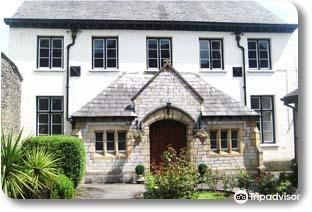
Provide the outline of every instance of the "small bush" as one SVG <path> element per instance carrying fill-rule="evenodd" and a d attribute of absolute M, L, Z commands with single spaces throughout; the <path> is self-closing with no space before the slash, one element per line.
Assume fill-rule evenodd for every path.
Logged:
<path fill-rule="evenodd" d="M 169 147 L 168 150 L 163 153 L 163 164 L 153 167 L 154 173 L 147 177 L 145 185 L 146 185 L 147 192 L 144 193 L 144 198 L 149 199 L 191 199 L 196 197 L 197 191 L 197 171 L 195 167 L 190 160 L 189 154 L 185 151 L 181 151 L 179 155 L 174 149 Z"/>
<path fill-rule="evenodd" d="M 142 164 L 140 164 L 136 166 L 135 170 L 137 175 L 140 176 L 144 174 L 145 168 Z"/>
<path fill-rule="evenodd" d="M 199 164 L 198 169 L 198 171 L 200 175 L 200 177 L 203 177 L 207 171 L 208 167 L 206 164 Z"/>
<path fill-rule="evenodd" d="M 238 174 L 236 179 L 237 183 L 237 187 L 240 187 L 238 188 L 249 190 L 251 186 L 252 179 L 250 175 L 246 170 L 242 169 L 241 169 Z"/>
<path fill-rule="evenodd" d="M 73 181 L 64 175 L 59 175 L 57 180 L 56 182 L 51 190 L 51 199 L 72 199 L 75 195 L 75 190 Z"/>
<path fill-rule="evenodd" d="M 257 177 L 255 182 L 256 184 L 256 188 L 258 192 L 265 195 L 270 194 L 275 194 L 276 192 L 277 183 L 277 179 L 275 177 L 270 171 L 265 171 L 267 172 L 261 172 L 259 177 Z"/>
<path fill-rule="evenodd" d="M 52 153 L 56 155 L 56 157 L 61 159 L 60 164 L 61 172 L 74 181 L 74 186 L 77 187 L 77 186 L 83 178 L 85 171 L 86 157 L 86 153 L 84 145 L 82 140 L 76 137 L 68 136 L 37 136 L 39 137 L 34 137 L 27 141 L 24 145 L 27 152 L 37 147 L 43 148 Z"/>

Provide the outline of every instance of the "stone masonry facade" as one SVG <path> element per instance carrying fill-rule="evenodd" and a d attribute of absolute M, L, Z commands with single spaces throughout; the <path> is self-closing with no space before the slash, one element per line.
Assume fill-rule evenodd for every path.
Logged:
<path fill-rule="evenodd" d="M 2 128 L 6 131 L 12 131 L 16 134 L 20 130 L 21 126 L 20 127 L 21 119 L 21 88 L 22 78 L 17 68 L 13 62 L 3 53 L 1 53 L 1 124 Z"/>
<path fill-rule="evenodd" d="M 74 126 L 73 134 L 80 137 L 84 140 L 87 151 L 87 174 L 85 180 L 86 183 L 128 182 L 133 182 L 136 176 L 135 171 L 135 167 L 139 164 L 143 164 L 147 172 L 150 170 L 150 127 L 153 123 L 164 120 L 173 120 L 181 123 L 185 125 L 186 133 L 186 144 L 185 148 L 191 152 L 191 159 L 196 166 L 202 163 L 207 164 L 210 168 L 227 173 L 235 172 L 242 168 L 253 171 L 263 167 L 262 160 L 262 152 L 259 146 L 259 133 L 256 126 L 256 119 L 252 112 L 246 112 L 248 116 L 244 115 L 232 117 L 228 116 L 223 117 L 215 116 L 202 116 L 203 104 L 204 98 L 178 73 L 174 70 L 168 69 L 164 69 L 149 80 L 137 90 L 127 97 L 132 96 L 133 113 L 137 116 L 104 118 L 102 117 L 94 117 L 76 118 Z M 118 89 L 111 95 L 107 91 L 104 96 L 100 94 L 97 98 L 101 98 L 101 102 L 109 101 L 113 103 L 118 96 L 122 96 Z M 103 140 L 104 152 L 95 152 L 96 136 L 97 131 L 103 133 Z M 119 132 L 126 132 L 126 151 L 118 151 L 118 140 Z M 107 141 L 106 134 L 114 132 L 115 148 L 113 152 L 106 150 Z M 210 136 L 212 130 L 218 133 L 216 139 L 218 149 L 212 149 Z M 227 149 L 221 149 L 221 132 L 227 132 Z M 231 131 L 237 131 L 237 147 L 232 149 Z M 92 106 L 99 102 L 96 98 L 81 111 L 92 111 Z M 200 131 L 205 131 L 207 136 L 203 138 L 199 138 L 196 134 Z M 217 99 L 215 104 L 212 100 L 212 105 L 222 105 L 223 99 Z M 121 89 L 127 87 L 127 85 L 119 85 L 118 83 L 114 86 Z M 217 109 L 209 108 L 205 108 L 209 113 L 209 109 L 215 111 Z M 228 100 L 230 104 L 234 105 L 233 100 Z M 211 89 L 210 95 L 214 95 L 213 93 L 214 89 Z M 112 100 L 104 100 L 108 96 Z M 236 111 L 238 106 L 235 102 Z M 199 86 L 199 82 L 194 84 Z M 222 98 L 227 98 L 222 94 Z M 126 97 L 122 97 L 123 102 Z M 213 98 L 217 98 L 216 94 Z"/>

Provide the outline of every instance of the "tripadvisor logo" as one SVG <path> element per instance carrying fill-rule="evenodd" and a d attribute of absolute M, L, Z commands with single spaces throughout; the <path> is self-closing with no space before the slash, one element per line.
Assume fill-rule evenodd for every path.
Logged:
<path fill-rule="evenodd" d="M 251 200 L 256 200 L 260 202 L 264 200 L 298 200 L 300 199 L 300 195 L 298 194 L 294 194 L 292 195 L 284 193 L 285 194 L 281 194 L 275 193 L 277 194 L 271 194 L 267 195 L 256 193 L 249 193 L 249 195 L 246 191 L 242 190 L 239 190 L 235 192 L 234 197 L 235 202 L 239 204 L 243 204 L 247 202 L 249 198 Z"/>

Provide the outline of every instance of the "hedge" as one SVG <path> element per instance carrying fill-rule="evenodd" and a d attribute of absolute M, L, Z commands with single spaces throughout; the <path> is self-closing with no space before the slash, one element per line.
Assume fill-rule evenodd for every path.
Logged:
<path fill-rule="evenodd" d="M 70 136 L 60 136 L 41 136 L 33 137 L 23 145 L 25 149 L 26 147 L 26 151 L 30 150 L 36 147 L 40 147 L 45 149 L 55 154 L 57 158 L 61 158 L 60 164 L 61 172 L 64 174 L 74 182 L 74 185 L 76 188 L 83 178 L 85 174 L 86 154 L 85 148 L 84 144 L 82 140 L 76 137 Z"/>
<path fill-rule="evenodd" d="M 72 199 L 75 195 L 75 190 L 73 181 L 66 176 L 62 174 L 60 174 L 56 182 L 51 190 L 51 199 Z"/>

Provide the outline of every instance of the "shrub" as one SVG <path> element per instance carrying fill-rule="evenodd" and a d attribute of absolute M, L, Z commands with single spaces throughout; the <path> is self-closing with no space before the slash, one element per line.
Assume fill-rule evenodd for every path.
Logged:
<path fill-rule="evenodd" d="M 207 169 L 206 173 L 204 177 L 204 183 L 208 186 L 210 190 L 215 191 L 217 190 L 217 186 L 219 178 L 220 178 L 219 175 L 218 171 L 214 171 L 214 173 L 211 169 Z"/>
<path fill-rule="evenodd" d="M 74 182 L 74 186 L 77 187 L 77 186 L 83 178 L 85 173 L 86 153 L 84 145 L 82 140 L 76 137 L 68 136 L 37 136 L 39 137 L 34 137 L 27 141 L 25 144 L 26 151 L 29 151 L 34 148 L 38 147 L 43 148 L 50 152 L 53 152 L 56 156 L 56 157 L 61 159 L 60 167 L 62 172 Z"/>
<path fill-rule="evenodd" d="M 146 185 L 147 192 L 144 194 L 144 198 L 149 199 L 190 199 L 195 198 L 196 194 L 197 184 L 197 171 L 195 167 L 190 160 L 190 157 L 187 151 L 181 151 L 179 155 L 173 148 L 169 147 L 168 150 L 163 153 L 163 164 L 153 167 L 154 173 L 147 177 L 145 185 Z"/>
<path fill-rule="evenodd" d="M 37 198 L 46 197 L 44 192 L 46 192 L 54 181 L 58 173 L 58 160 L 55 155 L 40 148 L 29 149 L 29 151 L 25 151 L 24 147 L 25 143 L 32 138 L 21 139 L 22 129 L 17 136 L 13 135 L 12 131 L 7 134 L 2 131 L 1 140 L 1 177 L 2 175 L 1 183 L 2 189 L 10 198 Z"/>
<path fill-rule="evenodd" d="M 144 174 L 145 168 L 142 164 L 140 164 L 136 166 L 135 170 L 137 175 L 140 176 Z"/>
<path fill-rule="evenodd" d="M 258 192 L 265 195 L 269 194 L 273 194 L 276 193 L 277 181 L 277 180 L 273 174 L 269 171 L 265 171 L 267 172 L 261 172 L 259 177 L 257 177 L 255 182 L 256 184 L 256 188 Z"/>
<path fill-rule="evenodd" d="M 75 190 L 73 181 L 71 180 L 66 176 L 62 174 L 60 174 L 57 179 L 57 180 L 54 184 L 51 190 L 51 196 L 50 194 L 51 199 L 72 199 L 75 195 Z"/>
<path fill-rule="evenodd" d="M 198 171 L 200 175 L 200 177 L 203 177 L 207 171 L 208 167 L 206 164 L 199 164 L 198 169 Z"/>
<path fill-rule="evenodd" d="M 240 187 L 238 188 L 249 190 L 251 185 L 252 179 L 250 175 L 246 170 L 242 169 L 241 169 L 238 174 L 236 179 L 237 183 L 237 187 Z"/>

